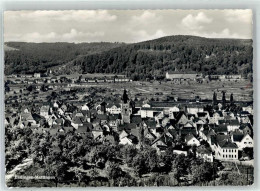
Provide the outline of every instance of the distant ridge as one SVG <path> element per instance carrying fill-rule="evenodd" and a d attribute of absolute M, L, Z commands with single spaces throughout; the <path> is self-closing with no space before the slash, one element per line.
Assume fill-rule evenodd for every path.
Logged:
<path fill-rule="evenodd" d="M 7 43 L 9 47 L 19 48 L 19 51 L 9 51 L 6 53 L 5 68 L 5 74 L 20 73 L 26 73 L 43 72 L 50 68 L 58 74 L 85 73 L 105 73 L 124 74 L 133 79 L 162 78 L 167 71 L 174 71 L 175 67 L 180 72 L 191 71 L 206 74 L 240 74 L 246 77 L 252 74 L 252 65 L 253 51 L 251 39 L 223 39 L 209 38 L 194 36 L 177 35 L 175 36 L 167 36 L 142 42 L 129 44 L 117 43 L 82 43 L 78 44 L 66 43 L 40 43 L 36 44 L 32 43 Z M 17 60 L 18 54 L 21 60 Z M 45 50 L 47 45 L 49 51 Z M 26 56 L 26 60 L 22 59 Z M 33 66 L 37 64 L 37 68 Z"/>

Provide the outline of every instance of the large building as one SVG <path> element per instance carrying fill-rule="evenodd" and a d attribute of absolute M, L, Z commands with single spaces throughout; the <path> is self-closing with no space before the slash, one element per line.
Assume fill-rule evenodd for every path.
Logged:
<path fill-rule="evenodd" d="M 203 77 L 202 76 L 201 74 L 193 73 L 194 72 L 187 73 L 179 72 L 176 71 L 172 72 L 166 72 L 166 79 L 177 81 L 188 80 L 195 80 Z"/>

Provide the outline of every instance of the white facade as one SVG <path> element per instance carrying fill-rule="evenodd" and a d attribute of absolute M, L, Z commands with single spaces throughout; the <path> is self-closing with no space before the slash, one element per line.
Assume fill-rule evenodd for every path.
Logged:
<path fill-rule="evenodd" d="M 111 114 L 120 114 L 121 112 L 121 107 L 117 107 L 116 105 L 111 106 L 113 107 L 107 108 L 106 107 L 106 111 L 110 113 Z"/>
<path fill-rule="evenodd" d="M 191 114 L 197 114 L 198 112 L 202 112 L 205 110 L 201 107 L 187 107 L 187 112 Z"/>
<path fill-rule="evenodd" d="M 239 149 L 240 150 L 241 150 L 247 147 L 252 148 L 253 148 L 254 144 L 254 142 L 250 135 L 246 134 L 242 139 L 241 141 L 234 141 L 237 145 Z"/>

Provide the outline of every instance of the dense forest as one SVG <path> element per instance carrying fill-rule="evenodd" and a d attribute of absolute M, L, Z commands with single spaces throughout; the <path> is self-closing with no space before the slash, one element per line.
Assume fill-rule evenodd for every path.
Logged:
<path fill-rule="evenodd" d="M 71 67 L 63 67 L 62 73 L 74 73 L 76 70 L 68 71 L 71 68 L 77 68 L 79 73 L 104 73 L 125 74 L 135 80 L 156 77 L 163 77 L 167 71 L 171 71 L 176 70 L 185 72 L 194 71 L 205 75 L 212 74 L 242 74 L 245 78 L 252 74 L 252 65 L 253 53 L 252 40 L 228 39 L 211 39 L 202 37 L 177 35 L 164 37 L 158 39 L 132 44 L 106 43 L 101 44 L 95 43 L 70 44 L 68 43 L 42 43 L 38 44 L 30 43 L 7 43 L 8 46 L 18 49 L 17 51 L 6 51 L 5 58 L 5 62 L 6 66 L 5 70 L 5 74 L 40 71 L 43 71 L 50 67 L 69 63 Z M 29 59 L 30 63 L 27 63 Z"/>
<path fill-rule="evenodd" d="M 5 51 L 5 74 L 21 74 L 19 73 L 28 74 L 32 74 L 36 72 L 46 72 L 49 68 L 65 64 L 74 59 L 81 56 L 86 55 L 98 53 L 113 48 L 124 45 L 121 43 L 109 43 L 105 42 L 95 43 L 81 43 L 77 44 L 73 43 L 66 43 L 62 42 L 58 43 L 37 43 L 15 42 L 7 42 L 4 47 Z"/>

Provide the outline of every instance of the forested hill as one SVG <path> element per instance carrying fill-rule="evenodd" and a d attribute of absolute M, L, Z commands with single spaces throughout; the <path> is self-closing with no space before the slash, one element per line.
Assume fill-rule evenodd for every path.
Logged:
<path fill-rule="evenodd" d="M 36 72 L 46 72 L 48 68 L 65 64 L 81 56 L 86 55 L 92 54 L 99 53 L 103 51 L 123 45 L 122 43 L 109 43 L 105 42 L 95 43 L 78 43 L 80 44 L 62 42 L 56 43 L 37 43 L 15 42 L 7 42 L 4 47 L 5 53 L 5 74 L 12 74 L 23 73 L 32 74 Z"/>
<path fill-rule="evenodd" d="M 171 71 L 175 70 L 187 72 L 190 71 L 194 71 L 205 74 L 241 74 L 245 76 L 252 74 L 252 61 L 253 55 L 252 40 L 226 39 L 212 39 L 193 36 L 185 36 L 179 35 L 177 36 L 168 36 L 153 40 L 131 44 L 119 44 L 115 47 L 104 48 L 102 51 L 94 52 L 94 51 L 90 54 L 86 54 L 79 52 L 79 56 L 72 61 L 70 61 L 70 67 L 63 67 L 63 73 L 77 72 L 82 73 L 106 73 L 125 74 L 134 79 L 143 79 L 147 78 L 160 77 L 164 76 L 166 71 Z M 65 50 L 60 52 L 65 57 L 61 57 L 59 62 L 67 63 L 69 55 L 64 55 Z M 72 66 L 79 71 L 72 70 L 68 71 Z M 26 71 L 21 69 L 21 68 L 13 72 L 17 72 Z M 8 44 L 8 46 L 21 50 L 19 47 L 15 47 Z M 6 65 L 10 64 L 10 60 L 6 60 Z M 7 51 L 15 54 L 16 51 Z M 55 64 L 54 60 L 51 64 Z"/>

